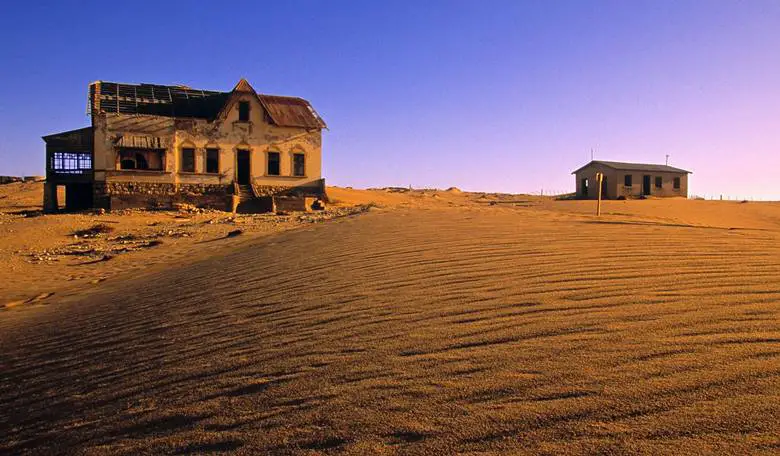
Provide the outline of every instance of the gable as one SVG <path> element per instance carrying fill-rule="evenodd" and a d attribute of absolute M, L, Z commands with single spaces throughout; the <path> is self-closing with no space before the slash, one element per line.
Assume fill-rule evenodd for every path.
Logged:
<path fill-rule="evenodd" d="M 216 118 L 230 123 L 239 121 L 239 113 L 241 101 L 249 103 L 249 121 L 256 123 L 264 122 L 266 117 L 265 110 L 263 106 L 255 94 L 244 93 L 240 92 L 234 92 L 229 94 L 225 102 Z"/>

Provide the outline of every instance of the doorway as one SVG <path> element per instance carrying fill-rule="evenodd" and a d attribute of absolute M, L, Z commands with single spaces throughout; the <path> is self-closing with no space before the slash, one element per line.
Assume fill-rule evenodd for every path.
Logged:
<path fill-rule="evenodd" d="M 645 195 L 650 195 L 651 193 L 651 176 L 649 175 L 644 175 L 643 178 L 642 194 Z"/>
<path fill-rule="evenodd" d="M 603 176 L 602 178 L 601 187 L 601 195 L 602 199 L 608 199 L 609 197 L 607 190 L 608 187 L 607 182 L 607 176 Z"/>
<path fill-rule="evenodd" d="M 65 211 L 77 211 L 89 209 L 93 207 L 93 188 L 92 184 L 69 184 L 65 185 Z"/>
<path fill-rule="evenodd" d="M 237 172 L 236 178 L 239 185 L 250 185 L 250 151 L 246 150 L 237 150 Z"/>

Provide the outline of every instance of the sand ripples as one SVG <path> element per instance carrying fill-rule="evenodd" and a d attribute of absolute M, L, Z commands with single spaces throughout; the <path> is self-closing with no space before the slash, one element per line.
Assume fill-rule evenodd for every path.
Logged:
<path fill-rule="evenodd" d="M 85 453 L 300 452 L 309 451 L 354 453 L 479 451 L 552 452 L 772 452 L 780 442 L 775 417 L 780 411 L 780 238 L 776 231 L 738 231 L 679 225 L 582 223 L 588 219 L 520 210 L 443 210 L 389 212 L 342 219 L 322 226 L 273 236 L 239 250 L 123 283 L 107 284 L 104 292 L 28 312 L 1 315 L 0 451 L 17 452 L 68 449 Z"/>

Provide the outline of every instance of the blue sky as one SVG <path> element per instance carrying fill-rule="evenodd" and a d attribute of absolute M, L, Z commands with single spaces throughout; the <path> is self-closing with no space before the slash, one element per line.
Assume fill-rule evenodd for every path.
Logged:
<path fill-rule="evenodd" d="M 260 92 L 306 97 L 330 125 L 324 140 L 324 174 L 329 184 L 362 187 L 394 185 L 516 192 L 574 189 L 572 171 L 589 160 L 591 148 L 599 159 L 663 163 L 667 153 L 671 164 L 692 170 L 691 193 L 780 198 L 780 48 L 780 2 L 774 1 L 445 1 L 308 1 L 272 2 L 48 2 L 3 2 L 0 12 L 0 174 L 42 174 L 44 168 L 42 135 L 88 125 L 85 113 L 87 84 L 95 80 L 180 84 L 227 91 L 243 76 Z"/>

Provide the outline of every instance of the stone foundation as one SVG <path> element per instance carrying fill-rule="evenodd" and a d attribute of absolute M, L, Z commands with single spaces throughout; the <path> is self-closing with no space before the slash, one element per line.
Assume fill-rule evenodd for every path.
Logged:
<path fill-rule="evenodd" d="M 113 210 L 133 208 L 150 209 L 172 209 L 176 204 L 185 203 L 198 207 L 222 210 L 230 210 L 231 200 L 230 192 L 231 186 L 227 185 L 205 184 L 181 184 L 134 182 L 107 182 L 94 184 L 94 205 L 109 210 Z"/>
<path fill-rule="evenodd" d="M 303 212 L 311 212 L 314 201 L 318 198 L 315 197 L 273 197 L 273 206 L 275 211 L 288 212 L 294 212 L 298 211 Z"/>
<path fill-rule="evenodd" d="M 264 196 L 273 196 L 277 197 L 282 196 L 309 196 L 318 198 L 322 198 L 325 194 L 325 182 L 323 178 L 314 183 L 304 186 L 277 186 L 261 185 L 256 182 L 253 184 L 255 195 L 263 197 Z"/>

